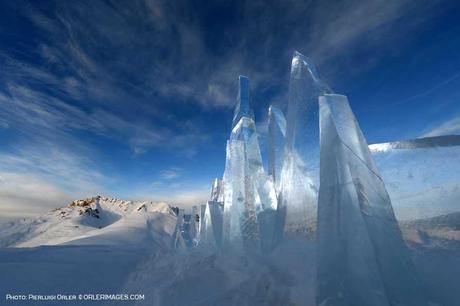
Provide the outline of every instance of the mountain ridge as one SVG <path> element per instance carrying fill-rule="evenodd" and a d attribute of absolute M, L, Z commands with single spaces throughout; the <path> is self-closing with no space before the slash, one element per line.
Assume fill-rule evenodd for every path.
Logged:
<path fill-rule="evenodd" d="M 87 243 L 91 242 L 90 236 L 99 243 L 103 242 L 99 239 L 94 239 L 100 234 L 106 234 L 112 230 L 122 234 L 137 228 L 137 235 L 144 231 L 153 231 L 152 223 L 156 222 L 161 223 L 165 227 L 154 226 L 155 230 L 170 232 L 176 222 L 176 215 L 170 206 L 166 202 L 128 201 L 107 197 L 97 196 L 88 198 L 75 200 L 67 205 L 57 208 L 32 220 L 22 220 L 11 222 L 0 230 L 3 234 L 0 238 L 0 247 L 31 247 L 43 245 L 67 244 L 84 239 Z"/>

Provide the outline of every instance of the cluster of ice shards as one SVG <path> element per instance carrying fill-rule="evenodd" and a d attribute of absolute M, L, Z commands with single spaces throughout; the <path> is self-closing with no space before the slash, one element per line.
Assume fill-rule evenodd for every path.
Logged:
<path fill-rule="evenodd" d="M 227 142 L 225 170 L 223 180 L 216 180 L 213 185 L 210 200 L 200 211 L 198 233 L 200 245 L 216 247 L 250 247 L 259 246 L 264 250 L 271 250 L 283 237 L 283 231 L 291 225 L 307 228 L 307 216 L 315 218 L 317 209 L 317 304 L 324 306 L 397 306 L 425 306 L 426 302 L 421 293 L 410 256 L 401 234 L 386 187 L 373 160 L 367 143 L 356 121 L 345 96 L 335 95 L 320 78 L 316 69 L 310 59 L 296 52 L 292 61 L 289 100 L 286 121 L 281 110 L 274 107 L 269 108 L 269 175 L 264 171 L 253 113 L 249 104 L 249 79 L 240 75 L 238 100 L 233 120 L 231 135 Z M 385 146 L 392 149 L 419 146 L 427 146 L 425 142 L 419 140 Z M 439 139 L 431 139 L 430 143 L 440 143 Z"/>
<path fill-rule="evenodd" d="M 368 145 L 385 182 L 392 201 L 397 219 L 401 220 L 426 218 L 458 211 L 458 203 L 460 203 L 460 136 L 456 135 L 430 137 L 386 143 Z"/>
<path fill-rule="evenodd" d="M 254 246 L 261 244 L 263 248 L 270 248 L 273 242 L 274 218 L 277 206 L 277 198 L 273 180 L 264 170 L 253 113 L 249 105 L 249 81 L 247 77 L 239 76 L 239 91 L 230 138 L 227 142 L 227 151 L 225 171 L 223 180 L 224 186 L 223 199 L 224 203 L 223 216 L 223 240 L 227 245 L 238 246 Z"/>
<path fill-rule="evenodd" d="M 320 97 L 320 132 L 321 160 L 317 234 L 318 251 L 317 262 L 317 304 L 325 306 L 360 306 L 389 305 L 421 306 L 427 305 L 419 286 L 409 252 L 402 238 L 400 230 L 394 214 L 390 199 L 378 170 L 373 161 L 367 144 L 345 96 L 328 94 Z"/>

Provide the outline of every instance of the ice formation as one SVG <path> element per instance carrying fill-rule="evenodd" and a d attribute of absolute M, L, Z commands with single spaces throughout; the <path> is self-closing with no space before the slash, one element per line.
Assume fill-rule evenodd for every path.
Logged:
<path fill-rule="evenodd" d="M 460 203 L 460 135 L 449 135 L 369 145 L 375 162 L 385 182 L 392 201 L 397 219 L 402 220 L 427 218 L 450 213 L 458 210 L 458 203 Z"/>
<path fill-rule="evenodd" d="M 241 224 L 240 226 L 241 219 L 240 217 L 245 209 L 245 183 L 244 185 L 245 176 L 243 163 L 244 155 L 244 146 L 242 141 L 236 140 L 228 140 L 227 142 L 226 163 L 224 177 L 225 186 L 224 199 L 224 218 L 223 222 L 224 232 L 224 242 L 228 245 L 231 243 L 242 243 Z"/>
<path fill-rule="evenodd" d="M 263 248 L 270 248 L 273 238 L 273 216 L 277 207 L 277 199 L 273 181 L 264 171 L 253 113 L 249 104 L 249 78 L 240 75 L 239 80 L 239 89 L 230 138 L 227 142 L 227 154 L 224 178 L 224 241 L 229 245 L 257 246 L 260 242 Z M 259 217 L 263 222 L 258 222 Z"/>
<path fill-rule="evenodd" d="M 225 172 L 222 180 L 216 178 L 212 187 L 210 200 L 201 211 L 199 229 L 199 244 L 219 249 L 228 247 L 240 249 L 260 248 L 264 251 L 271 251 L 284 238 L 282 233 L 307 229 L 311 219 L 317 218 L 317 304 L 324 306 L 380 306 L 387 305 L 426 306 L 410 256 L 401 234 L 386 187 L 371 154 L 372 146 L 368 146 L 345 96 L 333 94 L 329 88 L 320 78 L 311 60 L 299 53 L 295 53 L 292 62 L 288 110 L 286 119 L 281 110 L 271 105 L 269 111 L 269 167 L 268 174 L 264 171 L 254 116 L 249 103 L 249 79 L 243 76 L 239 77 L 239 90 L 230 137 L 227 142 Z M 438 146 L 447 147 L 454 145 L 459 140 L 451 137 L 413 140 L 373 146 L 387 150 Z"/>
<path fill-rule="evenodd" d="M 186 247 L 186 244 L 183 237 L 182 232 L 184 221 L 184 210 L 180 208 L 177 214 L 177 221 L 175 231 L 174 231 L 172 243 L 173 243 L 172 247 L 181 249 Z"/>
<path fill-rule="evenodd" d="M 223 180 L 218 178 L 216 178 L 213 183 L 211 190 L 211 195 L 210 200 L 213 201 L 219 202 L 223 202 Z"/>
<path fill-rule="evenodd" d="M 317 201 L 317 197 L 319 177 L 319 140 L 318 117 L 318 97 L 323 94 L 332 92 L 321 79 L 315 66 L 311 60 L 302 54 L 295 52 L 292 60 L 290 81 L 289 100 L 286 119 L 286 132 L 281 175 L 279 185 L 280 211 L 280 224 L 286 224 L 286 230 L 302 228 L 306 228 L 307 218 L 314 218 Z"/>
<path fill-rule="evenodd" d="M 206 204 L 201 204 L 203 205 L 200 205 L 199 213 L 198 232 L 198 243 L 200 243 L 201 239 L 204 235 L 205 227 L 205 218 L 204 218 L 206 210 Z"/>
<path fill-rule="evenodd" d="M 200 245 L 206 247 L 213 249 L 218 249 L 222 246 L 222 242 L 223 234 L 222 236 L 223 224 L 223 202 L 208 201 L 206 205 L 204 216 L 204 230 L 200 241 Z"/>
<path fill-rule="evenodd" d="M 193 244 L 196 247 L 199 241 L 199 232 L 200 216 L 200 212 L 198 206 L 192 206 L 192 211 L 191 220 L 193 235 L 192 234 Z"/>
<path fill-rule="evenodd" d="M 331 94 L 327 94 L 319 98 L 320 110 L 320 133 L 321 161 L 317 232 L 318 253 L 317 260 L 317 304 L 325 306 L 356 306 L 391 305 L 422 306 L 427 304 L 423 297 L 408 250 L 402 238 L 385 185 L 373 161 L 367 144 L 345 96 Z"/>
<path fill-rule="evenodd" d="M 460 146 L 460 135 L 446 135 L 442 136 L 438 136 L 418 138 L 414 139 L 397 141 L 384 143 L 373 144 L 369 145 L 369 148 L 372 153 L 376 153 L 385 152 L 389 150 L 406 149 L 434 148 L 445 147 Z"/>
<path fill-rule="evenodd" d="M 281 110 L 271 105 L 268 112 L 268 169 L 268 174 L 271 175 L 275 183 L 275 184 L 279 184 L 282 162 L 283 155 L 286 130 L 286 120 L 284 115 Z"/>

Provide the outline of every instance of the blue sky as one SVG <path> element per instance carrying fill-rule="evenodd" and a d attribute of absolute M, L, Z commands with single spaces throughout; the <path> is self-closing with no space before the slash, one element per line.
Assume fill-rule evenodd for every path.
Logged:
<path fill-rule="evenodd" d="M 37 214 L 65 204 L 72 199 L 99 194 L 135 200 L 145 199 L 162 200 L 186 206 L 199 203 L 207 198 L 212 179 L 223 174 L 225 159 L 225 143 L 231 124 L 239 74 L 247 75 L 251 80 L 251 96 L 263 148 L 265 144 L 267 108 L 271 104 L 286 105 L 291 55 L 297 50 L 311 57 L 316 63 L 323 77 L 336 92 L 347 95 L 369 143 L 460 132 L 460 6 L 453 1 L 240 1 L 136 1 L 1 1 L 0 10 L 0 214 L 8 217 Z"/>

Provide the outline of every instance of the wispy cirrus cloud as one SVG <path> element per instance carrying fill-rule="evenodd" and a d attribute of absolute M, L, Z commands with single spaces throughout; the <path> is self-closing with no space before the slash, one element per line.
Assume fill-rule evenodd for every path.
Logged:
<path fill-rule="evenodd" d="M 0 152 L 0 212 L 11 217 L 30 216 L 43 213 L 51 209 L 65 205 L 72 199 L 85 197 L 107 192 L 115 179 L 107 174 L 101 168 L 90 156 L 96 152 L 88 153 L 88 148 L 77 143 L 67 146 L 63 144 L 59 145 L 38 137 L 34 141 L 12 145 L 8 149 Z"/>
<path fill-rule="evenodd" d="M 176 179 L 180 177 L 183 170 L 181 168 L 177 167 L 174 167 L 160 171 L 160 176 L 162 179 L 169 180 Z"/>
<path fill-rule="evenodd" d="M 72 200 L 72 195 L 63 191 L 62 189 L 55 185 L 42 179 L 42 178 L 30 173 L 21 173 L 0 171 L 0 190 L 1 216 L 4 218 L 13 218 L 32 217 L 52 209 L 66 205 Z"/>
<path fill-rule="evenodd" d="M 457 116 L 450 119 L 432 127 L 424 133 L 421 137 L 441 136 L 444 135 L 460 134 L 460 116 Z"/>
<path fill-rule="evenodd" d="M 33 181 L 55 189 L 55 198 L 105 191 L 116 192 L 110 182 L 117 180 L 119 186 L 129 185 L 127 177 L 143 174 L 139 168 L 151 168 L 157 181 L 145 188 L 143 195 L 181 202 L 204 201 L 209 191 L 203 185 L 184 182 L 185 173 L 207 163 L 208 154 L 224 154 L 224 146 L 236 93 L 237 75 L 244 74 L 251 78 L 251 100 L 259 119 L 270 103 L 286 105 L 287 99 L 290 57 L 295 48 L 313 57 L 329 80 L 343 76 L 343 71 L 360 71 L 378 63 L 385 54 L 396 52 L 405 41 L 417 36 L 418 29 L 438 11 L 441 1 L 406 1 L 390 2 L 381 0 L 363 1 L 272 1 L 268 7 L 266 1 L 212 2 L 197 6 L 193 1 L 110 0 L 106 1 L 51 1 L 47 4 L 10 2 L 2 5 L 7 22 L 0 22 L 0 33 L 6 42 L 0 48 L 0 132 L 7 135 L 5 142 L 0 144 L 0 169 L 17 182 L 16 199 L 26 192 L 18 186 L 26 173 L 31 173 Z M 163 154 L 164 164 L 159 165 L 152 159 Z M 173 158 L 193 161 L 187 167 Z M 266 128 L 265 123 L 257 123 L 262 134 Z M 14 193 L 16 183 L 10 183 L 8 188 Z M 21 27 L 10 26 L 9 21 L 17 22 Z M 345 58 L 358 58 L 360 63 Z M 180 164 L 181 170 L 171 167 Z M 140 186 L 147 184 L 137 179 Z M 133 190 L 129 196 L 138 194 Z"/>

